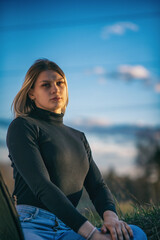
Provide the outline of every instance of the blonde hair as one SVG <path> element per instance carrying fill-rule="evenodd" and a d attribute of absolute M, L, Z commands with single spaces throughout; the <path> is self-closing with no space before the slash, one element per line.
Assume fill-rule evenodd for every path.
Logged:
<path fill-rule="evenodd" d="M 39 59 L 34 62 L 34 63 L 29 69 L 26 74 L 24 82 L 20 90 L 15 97 L 13 101 L 12 106 L 14 112 L 14 116 L 16 117 L 21 116 L 25 116 L 29 114 L 34 107 L 33 101 L 30 99 L 28 94 L 30 89 L 33 88 L 36 81 L 40 73 L 47 70 L 52 70 L 56 72 L 61 75 L 64 79 L 66 85 L 67 97 L 65 106 L 61 110 L 64 114 L 68 103 L 68 89 L 66 77 L 64 73 L 60 67 L 55 63 L 47 59 Z"/>

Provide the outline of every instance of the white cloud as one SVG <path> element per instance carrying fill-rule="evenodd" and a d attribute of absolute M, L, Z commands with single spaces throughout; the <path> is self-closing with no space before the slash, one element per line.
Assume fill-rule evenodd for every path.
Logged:
<path fill-rule="evenodd" d="M 131 158 L 135 158 L 135 157 L 137 153 L 135 147 L 126 143 L 123 145 L 118 144 L 120 143 L 105 143 L 99 140 L 100 141 L 92 142 L 91 143 L 92 149 L 95 154 L 102 155 L 110 156 L 110 155 L 114 156 L 118 156 L 120 158 L 127 158 L 125 159 Z"/>
<path fill-rule="evenodd" d="M 134 161 L 137 155 L 137 149 L 131 139 L 131 141 L 126 139 L 125 141 L 121 142 L 116 142 L 117 136 L 108 137 L 103 135 L 101 138 L 95 135 L 88 135 L 87 138 L 89 141 L 92 151 L 94 160 L 102 172 L 105 172 L 111 168 L 114 168 L 118 174 L 129 174 L 133 175 L 136 173 L 137 175 L 137 171 L 133 171 L 134 165 Z"/>
<path fill-rule="evenodd" d="M 136 79 L 145 80 L 149 80 L 150 76 L 150 73 L 144 66 L 140 65 L 120 65 L 115 72 L 107 73 L 106 69 L 105 68 L 101 66 L 97 66 L 93 68 L 89 69 L 88 69 L 84 72 L 89 75 L 97 75 L 99 80 L 99 83 L 105 83 L 108 76 L 110 76 L 113 78 L 119 78 L 123 80 L 131 80 Z M 156 89 L 159 89 L 158 84 L 157 85 Z"/>
<path fill-rule="evenodd" d="M 155 92 L 160 93 L 160 83 L 158 83 L 154 86 Z"/>
<path fill-rule="evenodd" d="M 78 119 L 74 119 L 72 122 L 72 124 L 79 126 L 78 125 L 93 127 L 91 126 L 98 126 L 103 127 L 112 125 L 111 124 L 111 123 L 108 119 L 104 118 L 76 118 Z"/>
<path fill-rule="evenodd" d="M 88 69 L 84 72 L 89 75 L 96 75 L 98 83 L 102 85 L 105 85 L 108 79 L 111 79 L 129 81 L 141 80 L 147 86 L 151 87 L 151 84 L 153 88 L 153 85 L 154 79 L 149 70 L 142 65 L 132 65 L 122 64 L 124 65 L 119 65 L 115 71 L 109 72 L 107 72 L 105 68 L 101 66 L 97 66 L 93 68 L 89 69 Z M 159 93 L 160 91 L 160 83 L 158 82 L 155 86 L 155 91 Z"/>
<path fill-rule="evenodd" d="M 101 35 L 102 39 L 106 39 L 110 37 L 112 35 L 121 35 L 126 34 L 124 33 L 128 30 L 134 31 L 138 31 L 139 28 L 138 27 L 136 24 L 129 22 L 119 22 L 113 25 L 107 26 L 105 26 L 102 30 Z"/>
<path fill-rule="evenodd" d="M 98 77 L 98 81 L 101 85 L 105 85 L 107 81 L 106 82 L 106 78 L 107 77 L 103 76 L 99 78 Z"/>
<path fill-rule="evenodd" d="M 85 70 L 85 73 L 89 75 L 95 74 L 96 75 L 104 75 L 106 72 L 105 68 L 101 66 L 96 66 L 93 68 Z"/>
<path fill-rule="evenodd" d="M 101 75 L 106 73 L 105 69 L 104 68 L 100 66 L 96 66 L 93 70 L 94 73 L 98 75 Z"/>
<path fill-rule="evenodd" d="M 149 71 L 144 67 L 140 65 L 133 66 L 129 65 L 122 65 L 118 67 L 118 72 L 117 72 L 120 77 L 125 80 L 136 79 L 140 79 L 145 80 L 149 79 L 150 75 Z"/>

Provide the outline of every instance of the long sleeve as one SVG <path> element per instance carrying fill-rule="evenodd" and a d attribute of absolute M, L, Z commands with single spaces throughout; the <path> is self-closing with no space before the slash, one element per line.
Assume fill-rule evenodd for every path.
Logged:
<path fill-rule="evenodd" d="M 8 130 L 7 139 L 7 144 L 9 151 L 11 157 L 17 170 L 31 190 L 36 197 L 38 199 L 46 206 L 49 211 L 53 213 L 59 218 L 66 224 L 77 232 L 80 227 L 87 219 L 80 214 L 68 199 L 64 193 L 51 181 L 48 171 L 42 157 L 39 147 L 39 140 L 38 136 L 39 132 L 39 127 L 35 124 L 31 124 L 24 118 L 16 118 L 11 124 Z"/>
<path fill-rule="evenodd" d="M 99 170 L 92 157 L 92 155 L 90 147 L 86 139 L 85 134 L 84 136 L 84 143 L 87 153 L 90 164 L 90 167 L 87 175 L 85 179 L 84 185 L 89 195 L 89 196 L 93 203 L 97 211 L 101 217 L 102 219 L 103 217 L 103 215 L 104 211 L 109 210 L 114 211 L 116 214 L 115 204 L 111 193 L 109 189 L 105 183 Z"/>

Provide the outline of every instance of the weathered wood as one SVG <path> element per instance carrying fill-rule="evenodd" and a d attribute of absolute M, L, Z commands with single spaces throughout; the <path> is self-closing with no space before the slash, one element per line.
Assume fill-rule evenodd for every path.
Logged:
<path fill-rule="evenodd" d="M 22 231 L 18 217 L 18 214 L 15 207 L 13 203 L 7 187 L 6 184 L 5 184 L 2 176 L 0 172 L 0 240 L 24 240 L 23 234 Z"/>

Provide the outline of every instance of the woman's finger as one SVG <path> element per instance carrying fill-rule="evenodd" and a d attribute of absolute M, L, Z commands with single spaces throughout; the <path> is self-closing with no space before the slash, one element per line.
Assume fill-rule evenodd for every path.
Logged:
<path fill-rule="evenodd" d="M 123 234 L 125 240 L 130 240 L 130 238 L 128 230 L 126 228 L 125 223 L 124 225 L 122 222 L 121 227 Z"/>
<path fill-rule="evenodd" d="M 106 232 L 107 234 L 107 229 L 105 225 L 104 224 L 101 228 L 101 232 L 105 234 Z"/>
<path fill-rule="evenodd" d="M 117 237 L 118 235 L 118 240 L 123 240 L 124 239 L 123 236 L 121 225 L 120 224 L 116 227 Z"/>
<path fill-rule="evenodd" d="M 132 237 L 133 239 L 133 232 L 131 228 L 127 223 L 123 222 L 124 225 L 128 232 L 131 238 Z"/>
<path fill-rule="evenodd" d="M 115 229 L 116 228 L 111 228 L 110 233 L 112 240 L 118 240 L 117 233 Z"/>

